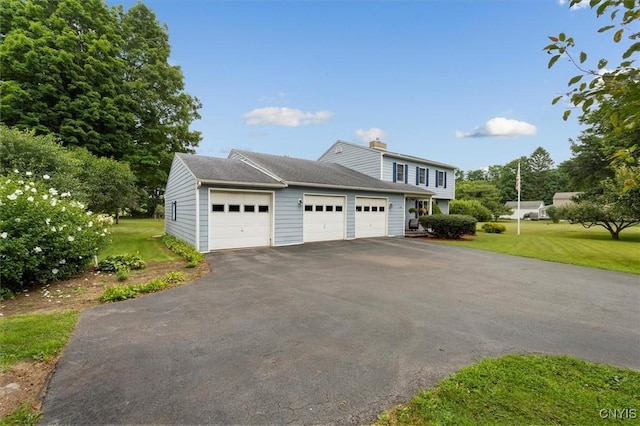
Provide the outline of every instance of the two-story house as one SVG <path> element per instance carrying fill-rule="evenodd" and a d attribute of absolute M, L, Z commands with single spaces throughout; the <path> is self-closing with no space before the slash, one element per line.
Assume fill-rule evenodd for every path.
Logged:
<path fill-rule="evenodd" d="M 202 252 L 232 248 L 288 245 L 319 241 L 404 235 L 408 219 L 415 215 L 408 213 L 408 208 L 419 206 L 431 211 L 433 203 L 438 203 L 443 213 L 448 213 L 448 201 L 454 196 L 454 167 L 410 156 L 387 152 L 380 141 L 369 147 L 338 141 L 317 161 L 233 149 L 227 158 L 221 158 L 179 153 L 174 156 L 165 193 L 165 232 L 189 243 Z"/>
<path fill-rule="evenodd" d="M 387 151 L 387 144 L 378 140 L 369 142 L 369 147 L 339 140 L 332 145 L 319 159 L 319 161 L 337 163 L 387 182 L 401 182 L 423 188 L 433 193 L 427 197 L 419 197 L 409 194 L 405 201 L 407 208 L 406 220 L 417 217 L 418 213 L 409 213 L 408 209 L 412 207 L 423 209 L 430 215 L 433 210 L 433 203 L 437 204 L 442 213 L 449 214 L 449 202 L 455 197 L 455 166 L 441 163 L 413 156 Z"/>

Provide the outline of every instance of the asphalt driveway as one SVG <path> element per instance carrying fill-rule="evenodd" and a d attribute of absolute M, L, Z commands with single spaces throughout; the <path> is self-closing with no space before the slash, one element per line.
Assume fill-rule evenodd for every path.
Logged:
<path fill-rule="evenodd" d="M 535 352 L 570 355 L 593 361 L 640 369 L 640 280 L 638 276 L 500 255 L 416 240 L 385 238 L 223 252 L 206 255 L 213 272 L 195 283 L 154 295 L 86 310 L 54 373 L 43 407 L 42 423 L 85 424 L 360 424 L 372 422 L 379 412 L 414 395 L 418 389 L 431 386 L 448 374 L 488 356 Z"/>

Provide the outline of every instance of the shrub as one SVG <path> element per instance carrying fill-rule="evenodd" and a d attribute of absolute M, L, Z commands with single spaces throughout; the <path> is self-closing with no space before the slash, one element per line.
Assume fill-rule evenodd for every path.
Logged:
<path fill-rule="evenodd" d="M 186 266 L 191 268 L 196 266 L 204 260 L 204 255 L 196 250 L 196 249 L 184 241 L 177 238 L 171 235 L 165 234 L 162 238 L 163 243 L 174 252 L 179 255 L 186 259 L 188 262 Z"/>
<path fill-rule="evenodd" d="M 116 286 L 111 286 L 105 289 L 103 293 L 99 298 L 100 301 L 105 302 L 111 302 L 129 299 L 135 297 L 137 292 L 134 286 L 126 285 L 114 285 Z"/>
<path fill-rule="evenodd" d="M 179 283 L 183 282 L 184 280 L 184 276 L 182 272 L 169 272 L 163 276 L 162 280 L 168 284 Z"/>
<path fill-rule="evenodd" d="M 450 214 L 456 214 L 473 216 L 475 218 L 480 222 L 489 222 L 493 217 L 493 213 L 478 200 L 465 199 L 463 200 L 452 200 L 449 205 L 449 210 Z"/>
<path fill-rule="evenodd" d="M 487 233 L 495 233 L 500 234 L 506 231 L 506 227 L 504 225 L 497 223 L 490 222 L 483 224 L 481 228 Z"/>
<path fill-rule="evenodd" d="M 97 269 L 104 272 L 116 272 L 122 269 L 136 270 L 140 269 L 144 269 L 146 263 L 137 255 L 132 255 L 128 254 L 126 255 L 109 256 L 100 262 Z"/>
<path fill-rule="evenodd" d="M 155 292 L 160 291 L 166 288 L 168 284 L 167 282 L 161 279 L 153 279 L 148 282 L 137 287 L 137 292 L 144 293 L 151 293 Z"/>
<path fill-rule="evenodd" d="M 443 215 L 439 215 L 423 216 L 419 218 L 420 224 L 426 229 L 430 229 L 438 238 L 453 239 L 457 239 L 464 235 L 475 235 L 475 230 L 477 221 L 474 217 L 467 215 L 458 215 L 454 214 L 450 215 Z"/>
<path fill-rule="evenodd" d="M 118 269 L 116 272 L 116 274 L 118 281 L 124 281 L 128 279 L 129 277 L 130 270 L 127 268 L 121 268 L 123 269 Z"/>
<path fill-rule="evenodd" d="M 442 212 L 440 208 L 437 203 L 434 202 L 432 205 L 432 213 L 433 215 L 438 214 L 442 214 Z"/>
<path fill-rule="evenodd" d="M 546 208 L 546 210 L 547 214 L 551 220 L 555 223 L 559 223 L 559 221 L 561 217 L 560 212 L 557 207 L 553 206 L 550 206 Z"/>
<path fill-rule="evenodd" d="M 116 285 L 107 288 L 99 298 L 100 302 L 114 302 L 134 298 L 140 293 L 151 293 L 163 290 L 171 284 L 180 283 L 184 281 L 184 277 L 182 273 L 178 272 L 172 272 L 165 274 L 161 279 L 153 279 L 143 284 L 137 285 Z"/>
<path fill-rule="evenodd" d="M 55 188 L 48 186 L 49 175 L 43 175 L 41 179 L 37 179 L 29 171 L 23 176 L 17 170 L 10 176 L 0 176 L 0 274 L 3 286 L 15 291 L 30 285 L 35 282 L 44 283 L 51 280 L 67 278 L 81 271 L 108 242 L 109 227 L 112 222 L 109 216 L 98 216 L 86 211 L 84 205 L 72 198 L 69 192 L 59 193 Z"/>

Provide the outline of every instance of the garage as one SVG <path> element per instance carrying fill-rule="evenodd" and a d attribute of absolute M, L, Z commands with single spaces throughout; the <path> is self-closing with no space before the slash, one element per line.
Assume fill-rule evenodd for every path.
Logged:
<path fill-rule="evenodd" d="M 272 223 L 271 217 L 272 211 L 272 194 L 267 192 L 228 192 L 210 191 L 209 250 L 266 246 L 271 245 Z"/>
<path fill-rule="evenodd" d="M 303 202 L 304 206 L 303 227 L 303 241 L 308 242 L 319 241 L 340 240 L 345 238 L 345 196 L 305 195 Z"/>
<path fill-rule="evenodd" d="M 387 235 L 386 229 L 387 223 L 387 198 L 355 197 L 355 238 L 378 237 Z"/>

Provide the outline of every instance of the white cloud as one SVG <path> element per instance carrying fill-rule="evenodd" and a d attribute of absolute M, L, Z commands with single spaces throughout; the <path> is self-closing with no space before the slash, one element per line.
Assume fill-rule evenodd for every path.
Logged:
<path fill-rule="evenodd" d="M 364 142 L 369 142 L 377 139 L 381 139 L 385 138 L 388 134 L 382 129 L 373 127 L 367 130 L 361 129 L 357 129 L 355 132 L 357 138 Z"/>
<path fill-rule="evenodd" d="M 537 134 L 537 127 L 527 122 L 501 117 L 496 117 L 491 119 L 481 126 L 475 128 L 472 132 L 466 133 L 459 131 L 455 133 L 458 138 L 487 137 L 506 137 L 529 136 Z"/>
<path fill-rule="evenodd" d="M 571 8 L 571 10 L 575 10 L 589 7 L 589 1 L 587 0 L 582 0 L 581 2 L 574 4 Z M 568 0 L 558 0 L 558 4 L 562 6 L 566 5 L 570 1 Z"/>
<path fill-rule="evenodd" d="M 327 111 L 321 111 L 313 113 L 285 107 L 266 107 L 253 110 L 243 116 L 246 125 L 275 125 L 291 127 L 296 127 L 302 125 L 316 124 L 328 120 L 334 113 Z"/>

